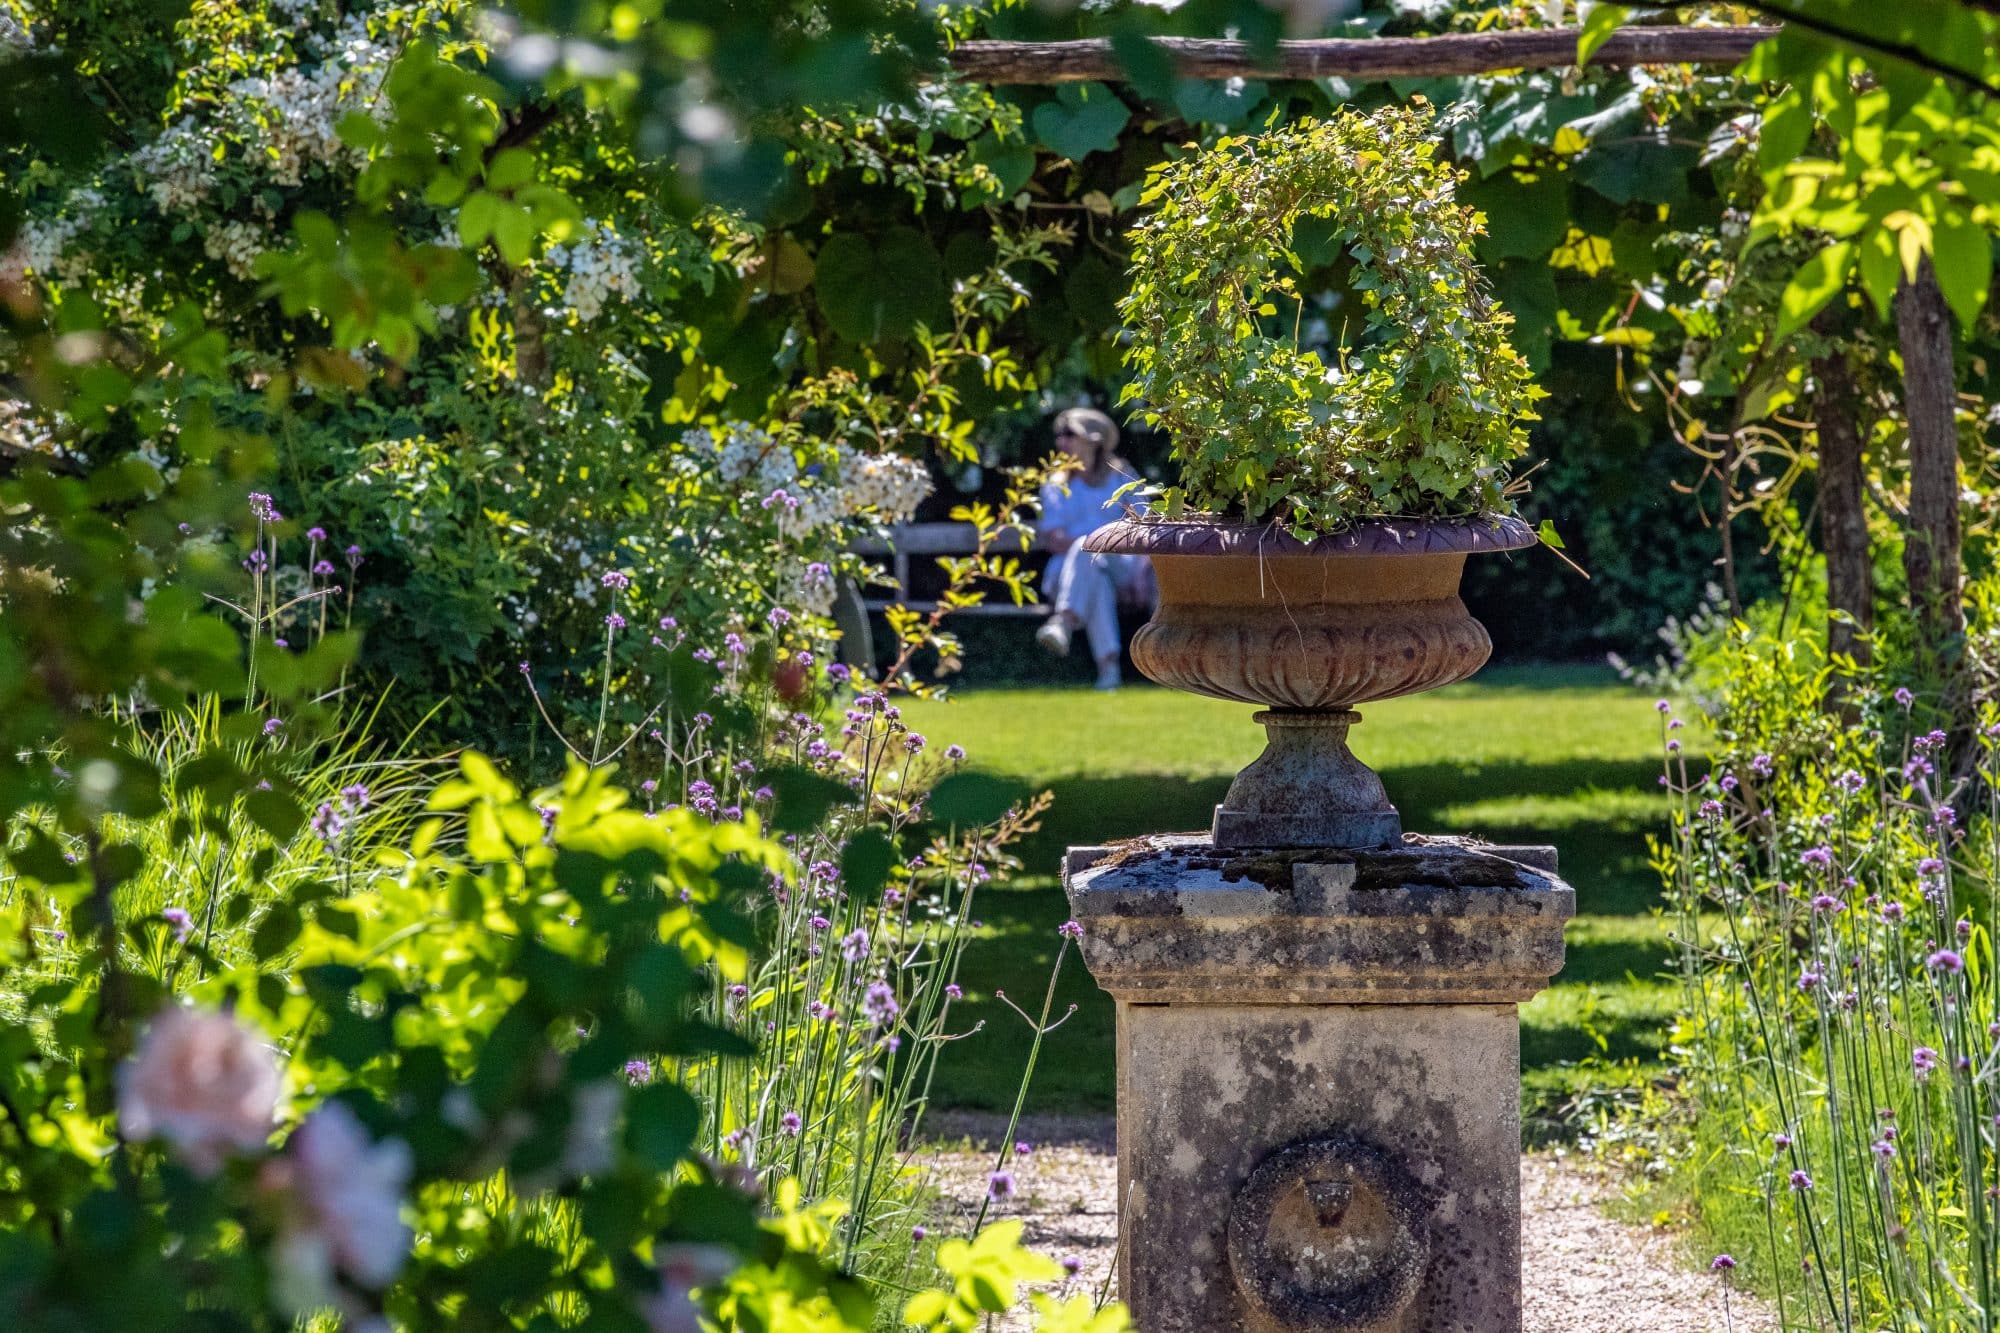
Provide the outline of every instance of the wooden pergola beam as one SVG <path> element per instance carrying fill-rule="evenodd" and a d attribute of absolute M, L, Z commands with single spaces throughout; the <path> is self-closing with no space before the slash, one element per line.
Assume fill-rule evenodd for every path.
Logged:
<path fill-rule="evenodd" d="M 1152 38 L 1186 78 L 1371 79 L 1450 76 L 1575 65 L 1579 31 L 1575 27 L 1411 38 L 1335 39 L 1281 41 L 1273 52 L 1259 56 L 1243 41 L 1184 38 Z M 1108 39 L 1053 42 L 970 41 L 949 52 L 951 70 L 971 81 L 988 84 L 1053 84 L 1091 80 L 1118 81 L 1126 77 Z M 1613 67 L 1655 64 L 1735 65 L 1758 43 L 1779 33 L 1776 26 L 1628 27 L 1613 33 L 1592 56 L 1591 65 Z"/>

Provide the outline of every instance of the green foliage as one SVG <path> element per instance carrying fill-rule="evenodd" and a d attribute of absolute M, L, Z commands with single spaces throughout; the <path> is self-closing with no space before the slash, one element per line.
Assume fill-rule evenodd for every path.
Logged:
<path fill-rule="evenodd" d="M 1452 198 L 1457 174 L 1437 157 L 1427 114 L 1384 109 L 1368 116 L 1346 114 L 1218 144 L 1155 170 L 1142 200 L 1153 212 L 1135 228 L 1132 288 L 1121 305 L 1134 340 L 1127 356 L 1136 376 L 1126 392 L 1173 440 L 1186 501 L 1198 509 L 1282 523 L 1302 534 L 1334 531 L 1361 519 L 1408 515 L 1461 517 L 1503 510 L 1508 467 L 1525 449 L 1529 406 L 1538 394 L 1525 363 L 1507 342 L 1508 316 L 1492 304 L 1474 258 L 1477 216 Z M 1295 330 L 1305 315 L 1295 228 L 1304 221 L 1326 223 L 1324 243 L 1342 244 L 1353 257 L 1366 319 L 1330 361 L 1298 342 Z"/>
<path fill-rule="evenodd" d="M 1784 292 L 1780 336 L 1802 328 L 1855 277 L 1885 320 L 1898 283 L 1914 277 L 1921 258 L 1931 257 L 1942 290 L 1961 321 L 1971 323 L 1986 304 L 1992 271 L 1992 238 L 2000 222 L 2000 18 L 1962 5 L 1929 1 L 1883 8 L 1830 2 L 1809 7 L 1857 38 L 1846 42 L 1796 26 L 1761 47 L 1743 67 L 1746 77 L 1781 85 L 1764 108 L 1757 155 L 1766 191 L 1754 224 L 1762 232 L 1810 231 L 1820 242 Z M 1886 46 L 1962 70 L 1958 78 L 1939 77 L 1938 69 L 1883 53 Z"/>
<path fill-rule="evenodd" d="M 1996 1275 L 1992 1144 L 1983 1129 L 1995 1111 L 1985 1068 L 1992 1063 L 1996 1012 L 1993 979 L 1996 756 L 1990 717 L 1975 737 L 1929 730 L 1952 704 L 1942 693 L 1905 686 L 1912 645 L 1885 635 L 1873 670 L 1825 658 L 1822 632 L 1774 633 L 1768 607 L 1757 624 L 1723 624 L 1707 637 L 1697 660 L 1715 737 L 1715 767 L 1706 773 L 1685 761 L 1669 729 L 1666 771 L 1678 813 L 1654 852 L 1672 903 L 1682 1010 L 1670 1036 L 1683 1106 L 1674 1173 L 1710 1239 L 1741 1262 L 1740 1275 L 1780 1302 L 1790 1323 L 1839 1328 L 1978 1326 Z M 1992 685 L 1991 587 L 1972 595 L 1981 689 Z"/>

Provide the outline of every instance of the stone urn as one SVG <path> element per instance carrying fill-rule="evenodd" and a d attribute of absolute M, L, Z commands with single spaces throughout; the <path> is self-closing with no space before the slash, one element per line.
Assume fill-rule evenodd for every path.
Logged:
<path fill-rule="evenodd" d="M 1361 704 L 1436 688 L 1468 678 L 1490 657 L 1491 639 L 1457 594 L 1467 555 L 1531 547 L 1539 539 L 1517 517 L 1489 516 L 1470 520 L 1378 520 L 1305 543 L 1271 523 L 1130 518 L 1097 530 L 1081 543 L 1091 553 L 1147 555 L 1157 575 L 1159 607 L 1131 644 L 1132 659 L 1148 678 L 1175 689 L 1259 705 L 1269 741 L 1263 754 L 1238 774 L 1215 813 L 1212 839 L 1217 847 L 1383 847 L 1401 842 L 1401 821 L 1378 776 L 1350 753 L 1346 736 Z"/>

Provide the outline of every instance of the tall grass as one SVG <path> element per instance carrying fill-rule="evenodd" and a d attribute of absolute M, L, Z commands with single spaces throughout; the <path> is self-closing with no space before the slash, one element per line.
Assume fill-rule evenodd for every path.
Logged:
<path fill-rule="evenodd" d="M 210 694 L 170 710 L 117 710 L 127 732 L 126 746 L 160 774 L 160 810 L 143 818 L 107 816 L 101 832 L 106 840 L 136 847 L 141 868 L 116 891 L 119 920 L 127 923 L 125 965 L 177 990 L 250 958 L 252 937 L 274 903 L 286 900 L 306 881 L 317 881 L 330 893 L 351 893 L 376 853 L 403 846 L 425 813 L 425 802 L 443 761 L 416 756 L 414 735 L 388 740 L 377 734 L 382 701 L 366 709 L 333 710 L 331 731 L 307 737 L 277 731 L 257 743 L 235 740 L 228 703 Z M 249 767 L 248 745 L 262 746 L 255 763 L 316 818 L 279 837 L 251 813 L 242 794 L 220 800 L 204 784 L 203 773 L 221 761 Z M 32 900 L 36 950 L 0 1003 L 16 1007 L 35 981 L 72 974 L 79 957 L 68 923 L 54 902 Z M 21 883 L 0 857 L 0 905 L 12 903 Z M 69 855 L 81 854 L 81 842 L 47 828 Z M 11 846 L 19 846 L 27 829 L 15 829 Z"/>

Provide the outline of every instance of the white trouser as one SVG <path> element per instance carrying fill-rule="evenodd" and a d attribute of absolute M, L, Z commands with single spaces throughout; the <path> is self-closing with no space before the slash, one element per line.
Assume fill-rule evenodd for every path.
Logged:
<path fill-rule="evenodd" d="M 1094 661 L 1117 657 L 1121 649 L 1117 613 L 1117 592 L 1136 576 L 1140 557 L 1132 555 L 1108 555 L 1074 550 L 1051 561 L 1044 583 L 1054 587 L 1054 613 L 1068 612 L 1085 628 Z"/>

